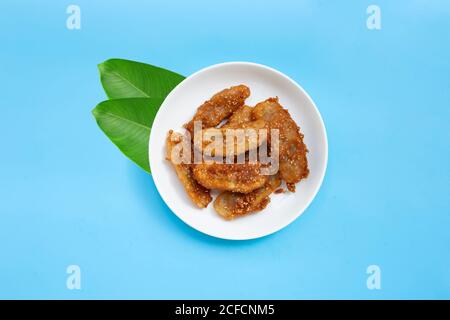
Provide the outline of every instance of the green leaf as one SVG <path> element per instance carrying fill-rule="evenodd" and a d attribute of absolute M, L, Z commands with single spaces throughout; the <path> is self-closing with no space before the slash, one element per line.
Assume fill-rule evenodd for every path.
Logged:
<path fill-rule="evenodd" d="M 123 59 L 110 59 L 98 65 L 102 84 L 107 95 L 110 99 L 121 98 L 145 97 L 156 98 L 165 98 L 174 87 L 184 80 L 184 77 L 171 71 L 147 64 Z"/>
<path fill-rule="evenodd" d="M 122 99 L 109 100 L 99 103 L 92 111 L 97 123 L 102 130 L 117 147 L 130 159 L 140 166 L 141 168 L 150 173 L 148 154 L 148 145 L 150 132 L 153 121 L 160 106 L 164 98 L 126 98 Z"/>

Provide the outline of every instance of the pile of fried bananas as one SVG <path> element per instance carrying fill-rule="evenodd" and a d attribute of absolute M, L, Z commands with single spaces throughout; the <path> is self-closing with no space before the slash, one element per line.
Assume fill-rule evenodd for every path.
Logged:
<path fill-rule="evenodd" d="M 212 200 L 211 189 L 220 191 L 213 204 L 215 209 L 220 216 L 227 220 L 260 211 L 268 205 L 271 193 L 282 193 L 286 191 L 281 187 L 283 180 L 289 192 L 295 192 L 295 184 L 309 175 L 307 156 L 307 148 L 303 141 L 303 135 L 287 110 L 280 105 L 277 97 L 265 100 L 252 107 L 245 105 L 245 101 L 250 95 L 250 89 L 244 85 L 237 85 L 221 91 L 217 93 L 198 108 L 192 120 L 183 126 L 189 134 L 182 134 L 169 131 L 166 142 L 166 158 L 172 165 L 187 194 L 194 204 L 200 208 L 206 208 Z M 264 164 L 258 162 L 228 163 L 210 161 L 198 163 L 193 160 L 193 153 L 185 155 L 186 162 L 177 162 L 172 159 L 173 151 L 179 144 L 188 142 L 191 150 L 195 150 L 194 133 L 194 126 L 196 122 L 201 124 L 201 130 L 203 135 L 229 129 L 267 129 L 270 133 L 272 128 L 278 130 L 278 156 L 279 170 L 271 175 L 261 174 Z M 260 139 L 256 141 L 245 141 L 243 152 L 248 154 L 250 147 L 259 148 L 263 142 L 271 144 L 270 134 L 266 140 Z M 215 150 L 215 157 L 226 157 L 226 142 L 223 150 Z M 208 140 L 204 140 L 200 148 L 207 148 Z"/>

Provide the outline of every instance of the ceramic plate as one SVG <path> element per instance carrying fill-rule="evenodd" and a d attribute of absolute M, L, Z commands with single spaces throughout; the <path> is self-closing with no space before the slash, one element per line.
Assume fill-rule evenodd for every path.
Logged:
<path fill-rule="evenodd" d="M 185 79 L 169 94 L 161 106 L 153 123 L 149 144 L 149 156 L 152 175 L 156 186 L 162 198 L 173 212 L 188 225 L 206 234 L 219 238 L 237 240 L 251 239 L 266 236 L 287 226 L 302 214 L 314 198 L 320 188 L 326 170 L 328 147 L 325 127 L 319 111 L 310 97 L 296 82 L 280 72 L 264 65 L 245 62 L 230 62 L 216 65 L 203 69 Z M 198 106 L 222 89 L 239 84 L 246 84 L 252 92 L 245 104 L 252 106 L 270 97 L 278 96 L 282 106 L 288 109 L 291 116 L 301 128 L 305 143 L 309 149 L 308 158 L 310 173 L 309 177 L 297 184 L 295 193 L 272 194 L 270 203 L 263 211 L 230 221 L 223 220 L 215 211 L 211 202 L 207 209 L 199 209 L 189 199 L 169 162 L 165 160 L 165 143 L 167 132 L 171 129 L 184 133 L 182 126 L 192 118 Z"/>

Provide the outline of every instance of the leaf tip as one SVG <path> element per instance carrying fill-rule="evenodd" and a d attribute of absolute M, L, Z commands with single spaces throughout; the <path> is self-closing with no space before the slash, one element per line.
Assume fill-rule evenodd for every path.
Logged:
<path fill-rule="evenodd" d="M 101 111 L 101 107 L 105 101 L 103 101 L 99 103 L 91 110 L 91 113 L 94 117 L 97 121 L 99 114 L 100 116 Z"/>

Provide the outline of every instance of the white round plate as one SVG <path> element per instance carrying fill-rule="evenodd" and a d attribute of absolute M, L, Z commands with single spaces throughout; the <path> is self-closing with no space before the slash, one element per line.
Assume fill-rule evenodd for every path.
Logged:
<path fill-rule="evenodd" d="M 234 240 L 252 239 L 265 236 L 284 228 L 302 214 L 314 198 L 320 187 L 326 170 L 328 147 L 325 126 L 318 110 L 309 95 L 294 81 L 280 72 L 263 65 L 245 62 L 230 62 L 211 66 L 195 73 L 184 80 L 169 94 L 161 106 L 156 116 L 152 127 L 149 144 L 149 159 L 154 182 L 162 198 L 173 212 L 188 225 L 203 233 L 220 238 Z M 309 177 L 297 184 L 295 193 L 272 194 L 270 203 L 263 211 L 228 221 L 224 220 L 215 212 L 212 203 L 205 209 L 199 209 L 189 199 L 169 162 L 165 160 L 165 142 L 167 133 L 170 129 L 184 133 L 182 126 L 192 118 L 198 106 L 222 89 L 239 84 L 246 84 L 252 92 L 245 104 L 252 106 L 270 97 L 278 96 L 282 106 L 289 110 L 290 115 L 300 127 L 309 150 L 308 157 L 310 172 Z"/>

